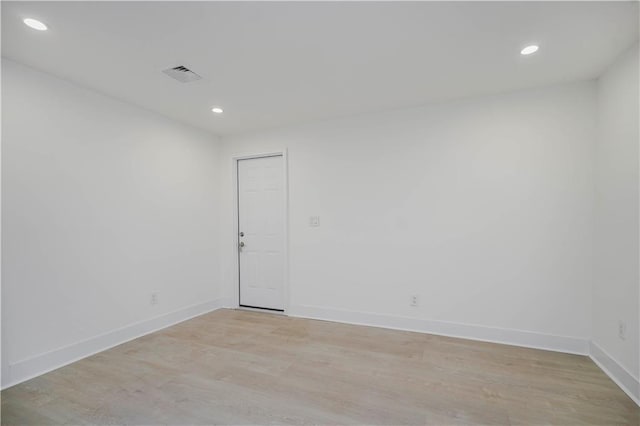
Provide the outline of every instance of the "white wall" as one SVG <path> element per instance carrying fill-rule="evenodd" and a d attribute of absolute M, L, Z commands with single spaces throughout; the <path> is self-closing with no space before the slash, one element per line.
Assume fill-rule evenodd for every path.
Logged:
<path fill-rule="evenodd" d="M 3 59 L 2 70 L 2 231 L 2 311 L 3 385 L 9 384 L 94 350 L 181 318 L 180 313 L 193 314 L 203 311 L 192 307 L 218 298 L 218 143 L 216 138 L 146 111 L 112 99 Z M 151 292 L 159 292 L 159 304 L 150 306 Z M 160 321 L 143 322 L 175 311 Z"/>
<path fill-rule="evenodd" d="M 415 322 L 398 322 L 398 317 L 425 320 L 424 331 L 453 330 L 441 321 L 480 326 L 456 330 L 462 335 L 507 341 L 522 337 L 520 343 L 585 352 L 590 333 L 592 271 L 593 189 L 593 154 L 595 127 L 595 86 L 593 81 L 415 108 L 341 119 L 240 136 L 223 138 L 226 171 L 222 188 L 227 208 L 222 216 L 225 294 L 232 301 L 237 290 L 234 242 L 232 203 L 232 155 L 264 152 L 288 148 L 290 183 L 290 310 L 292 314 L 340 318 L 363 323 L 375 319 L 377 325 L 419 324 Z M 320 216 L 320 228 L 310 228 L 307 221 L 312 214 Z M 420 294 L 420 307 L 408 306 L 411 294 Z M 507 329 L 501 339 L 499 330 L 486 333 L 487 328 Z M 571 342 L 555 339 L 548 336 L 576 338 Z"/>
<path fill-rule="evenodd" d="M 638 378 L 640 374 L 640 324 L 639 301 L 640 274 L 639 259 L 639 181 L 638 164 L 640 136 L 639 128 L 640 111 L 638 49 L 637 44 L 624 54 L 599 78 L 597 88 L 598 112 L 598 135 L 596 152 L 595 269 L 593 315 L 593 342 L 631 376 L 624 379 L 628 387 L 635 387 L 635 396 L 640 401 Z M 623 340 L 618 337 L 618 321 L 624 321 L 627 326 L 627 338 Z M 623 371 L 611 371 L 618 376 L 625 376 Z M 609 369 L 617 369 L 612 365 Z"/>
<path fill-rule="evenodd" d="M 233 217 L 232 156 L 288 149 L 290 185 L 290 313 L 447 333 L 578 352 L 593 335 L 597 360 L 609 368 L 627 390 L 637 384 L 639 345 L 638 107 L 638 46 L 617 61 L 596 83 L 585 82 L 321 122 L 226 138 L 220 146 L 217 138 L 4 59 L 3 63 L 2 248 L 2 384 L 10 384 L 101 347 L 217 305 L 221 296 L 233 303 L 237 290 Z M 616 337 L 619 319 L 627 323 L 627 340 Z M 308 217 L 320 215 L 321 227 L 309 228 Z M 418 293 L 421 306 L 409 307 L 409 297 Z M 150 293 L 159 292 L 159 305 L 149 305 Z"/>

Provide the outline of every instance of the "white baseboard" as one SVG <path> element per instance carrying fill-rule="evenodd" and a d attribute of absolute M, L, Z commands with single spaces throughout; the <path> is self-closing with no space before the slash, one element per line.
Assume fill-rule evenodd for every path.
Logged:
<path fill-rule="evenodd" d="M 437 335 L 518 346 L 539 349 L 582 355 L 589 355 L 589 339 L 552 335 L 512 329 L 508 329 L 414 318 L 392 316 L 363 312 L 349 311 L 303 305 L 291 306 L 287 313 L 288 315 L 297 317 L 332 321 L 385 328 L 419 332 Z"/>
<path fill-rule="evenodd" d="M 640 407 L 640 380 L 636 377 L 635 377 L 618 362 L 599 346 L 591 340 L 589 357 Z"/>
<path fill-rule="evenodd" d="M 614 359 L 596 344 L 586 339 L 537 333 L 525 331 L 421 319 L 342 310 L 303 305 L 291 306 L 287 313 L 290 316 L 410 331 L 496 343 L 590 356 L 593 361 L 632 399 L 640 406 L 640 382 Z M 8 377 L 2 377 L 2 390 L 9 387 L 134 339 L 195 317 L 230 305 L 229 300 L 218 299 L 194 305 L 153 318 L 136 323 L 24 360 L 9 365 Z"/>
<path fill-rule="evenodd" d="M 100 352 L 134 339 L 195 317 L 218 309 L 225 306 L 226 302 L 221 299 L 192 305 L 185 308 L 132 324 L 88 339 L 17 362 L 9 364 L 8 374 L 2 376 L 2 389 L 4 389 Z"/>

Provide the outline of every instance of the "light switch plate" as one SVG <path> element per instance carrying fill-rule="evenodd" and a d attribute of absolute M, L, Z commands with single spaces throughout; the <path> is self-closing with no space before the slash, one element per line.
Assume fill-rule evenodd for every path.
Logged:
<path fill-rule="evenodd" d="M 309 226 L 312 227 L 316 227 L 320 226 L 319 217 L 320 216 L 311 216 L 309 219 Z"/>

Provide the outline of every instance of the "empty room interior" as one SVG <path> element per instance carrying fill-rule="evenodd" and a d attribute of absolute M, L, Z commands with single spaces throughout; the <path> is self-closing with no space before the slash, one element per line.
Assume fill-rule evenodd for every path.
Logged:
<path fill-rule="evenodd" d="M 250 425 L 283 424 L 348 425 L 640 425 L 640 136 L 639 3 L 635 1 L 509 2 L 185 2 L 1 1 L 1 424 L 6 425 L 92 424 L 115 425 Z"/>

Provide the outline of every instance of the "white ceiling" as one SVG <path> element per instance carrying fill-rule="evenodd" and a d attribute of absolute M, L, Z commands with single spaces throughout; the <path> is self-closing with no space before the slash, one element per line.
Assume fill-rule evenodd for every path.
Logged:
<path fill-rule="evenodd" d="M 434 101 L 595 78 L 622 51 L 638 39 L 638 2 L 407 2 L 400 3 L 340 2 L 256 2 L 2 2 L 2 55 L 217 134 L 228 134 L 332 117 L 422 104 Z M 164 75 L 161 70 L 183 64 L 203 76 L 202 80 L 184 85 Z M 47 32 L 34 31 L 22 24 L 23 17 L 35 17 L 50 26 Z M 520 48 L 531 43 L 540 44 L 540 52 L 528 57 L 519 55 Z M 215 105 L 223 106 L 225 113 L 217 117 L 209 109 Z"/>

